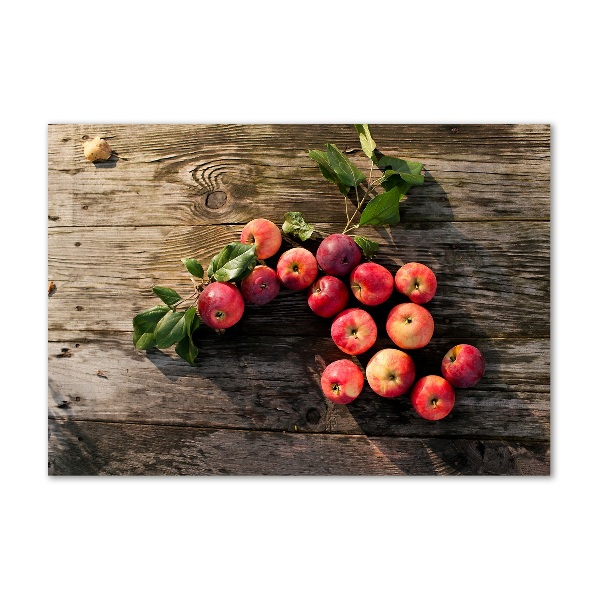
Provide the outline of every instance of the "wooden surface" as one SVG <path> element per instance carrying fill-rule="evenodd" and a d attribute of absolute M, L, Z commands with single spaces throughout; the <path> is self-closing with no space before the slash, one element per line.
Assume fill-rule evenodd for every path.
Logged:
<path fill-rule="evenodd" d="M 304 293 L 283 292 L 267 307 L 248 306 L 241 322 L 221 337 L 204 327 L 200 330 L 198 367 L 190 367 L 170 349 L 139 352 L 132 346 L 132 317 L 157 302 L 150 288 L 165 284 L 188 296 L 192 286 L 179 258 L 196 257 L 205 265 L 227 243 L 238 239 L 244 223 L 261 215 L 281 225 L 285 212 L 298 209 L 320 232 L 307 246 L 314 251 L 321 236 L 340 231 L 345 223 L 344 203 L 336 187 L 326 182 L 305 152 L 332 141 L 364 169 L 368 168 L 351 125 L 50 125 L 48 133 L 48 279 L 57 286 L 48 299 L 49 420 L 48 471 L 51 475 L 137 474 L 338 475 L 547 475 L 550 471 L 550 127 L 545 125 L 371 125 L 371 132 L 383 153 L 423 162 L 427 181 L 401 207 L 401 224 L 391 228 L 365 228 L 365 235 L 382 243 L 377 260 L 395 272 L 403 260 L 427 263 L 438 275 L 438 293 L 428 306 L 435 320 L 435 337 L 425 349 L 413 352 L 419 376 L 437 372 L 445 351 L 460 341 L 479 346 L 487 359 L 487 373 L 474 389 L 458 390 L 455 410 L 444 420 L 430 423 L 416 416 L 407 397 L 386 401 L 367 389 L 350 406 L 335 405 L 325 399 L 319 388 L 320 362 L 344 358 L 329 337 L 330 320 L 317 317 L 308 308 Z M 84 160 L 80 139 L 85 135 L 106 135 L 121 159 L 99 165 Z M 390 301 L 371 310 L 382 332 L 373 350 L 356 358 L 363 367 L 376 350 L 392 345 L 385 335 L 385 315 L 402 297 L 395 294 Z"/>

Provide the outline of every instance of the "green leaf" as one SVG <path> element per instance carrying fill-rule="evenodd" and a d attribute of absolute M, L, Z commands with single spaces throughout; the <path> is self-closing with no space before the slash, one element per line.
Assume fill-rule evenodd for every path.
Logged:
<path fill-rule="evenodd" d="M 190 273 L 195 277 L 199 278 L 203 278 L 204 272 L 202 265 L 198 261 L 194 259 L 189 258 L 187 259 L 180 259 L 185 266 L 189 273 Z"/>
<path fill-rule="evenodd" d="M 286 234 L 290 234 L 299 238 L 300 240 L 305 241 L 310 238 L 314 230 L 314 226 L 310 225 L 305 221 L 301 212 L 288 212 L 285 216 L 284 222 L 282 226 L 282 231 Z"/>
<path fill-rule="evenodd" d="M 184 313 L 180 311 L 178 312 L 169 312 L 161 319 L 157 325 L 155 333 L 156 337 L 156 344 L 158 348 L 166 348 L 180 341 L 186 334 Z"/>
<path fill-rule="evenodd" d="M 360 225 L 370 225 L 375 226 L 388 224 L 393 225 L 397 224 L 400 220 L 399 211 L 399 205 L 401 193 L 398 187 L 394 187 L 389 191 L 378 195 L 371 199 L 361 214 Z"/>
<path fill-rule="evenodd" d="M 388 170 L 384 172 L 384 177 L 380 183 L 385 188 L 389 190 L 393 187 L 397 186 L 401 187 L 402 193 L 406 193 L 413 185 L 422 185 L 424 181 L 424 175 L 414 175 L 410 173 L 399 173 L 392 170 Z M 403 184 L 409 184 L 406 186 Z"/>
<path fill-rule="evenodd" d="M 141 350 L 146 350 L 152 348 L 156 346 L 156 338 L 154 332 L 149 332 L 141 334 L 134 331 L 133 339 L 134 343 L 136 349 Z"/>
<path fill-rule="evenodd" d="M 400 195 L 400 201 L 404 201 L 406 198 L 405 194 L 409 191 L 412 186 L 413 185 L 405 181 L 396 173 L 392 173 L 392 175 L 381 183 L 382 187 L 387 191 L 389 191 L 395 188 L 398 188 Z"/>
<path fill-rule="evenodd" d="M 309 157 L 317 163 L 325 179 L 337 185 L 341 193 L 345 196 L 347 196 L 350 189 L 348 185 L 343 184 L 333 169 L 329 164 L 325 152 L 316 150 L 312 150 L 308 152 Z"/>
<path fill-rule="evenodd" d="M 188 362 L 191 366 L 195 366 L 195 360 L 198 355 L 198 349 L 190 337 L 186 336 L 178 342 L 175 348 L 176 353 L 182 358 Z"/>
<path fill-rule="evenodd" d="M 334 144 L 326 144 L 326 150 L 328 163 L 333 169 L 343 184 L 353 187 L 366 180 L 366 176 L 349 161 L 346 156 L 344 156 Z"/>
<path fill-rule="evenodd" d="M 197 314 L 196 305 L 193 305 L 188 308 L 184 314 L 185 324 L 185 329 L 187 334 L 190 338 L 195 330 L 200 326 L 201 322 Z"/>
<path fill-rule="evenodd" d="M 376 149 L 376 143 L 371 136 L 368 125 L 364 124 L 364 125 L 355 124 L 354 126 L 359 134 L 359 138 L 363 151 L 369 159 L 375 162 L 376 158 L 374 152 L 375 147 Z"/>
<path fill-rule="evenodd" d="M 392 172 L 389 177 L 385 177 L 388 179 L 393 175 L 397 175 L 404 181 L 413 185 L 422 185 L 424 182 L 424 177 L 421 173 L 423 167 L 422 163 L 410 161 L 406 161 L 402 159 L 386 156 L 382 156 L 377 163 L 380 168 L 384 168 L 388 167 Z M 386 169 L 385 174 L 387 175 L 388 171 Z"/>
<path fill-rule="evenodd" d="M 138 330 L 141 333 L 145 333 L 149 331 L 153 331 L 160 320 L 170 309 L 164 305 L 157 305 L 136 315 L 133 319 L 134 330 Z"/>
<path fill-rule="evenodd" d="M 158 305 L 140 313 L 133 318 L 133 325 L 134 329 L 133 338 L 133 343 L 137 349 L 142 350 L 154 347 L 156 343 L 154 332 L 157 324 L 170 309 L 164 305 Z"/>
<path fill-rule="evenodd" d="M 400 176 L 404 181 L 413 185 L 423 185 L 424 181 L 424 177 L 422 174 L 402 173 L 401 172 Z"/>
<path fill-rule="evenodd" d="M 354 236 L 354 240 L 361 249 L 364 256 L 368 259 L 372 259 L 375 253 L 379 251 L 380 247 L 378 243 L 367 238 L 360 236 Z"/>
<path fill-rule="evenodd" d="M 232 242 L 223 248 L 221 252 L 212 259 L 207 271 L 208 277 L 214 281 L 226 282 L 227 281 L 239 281 L 250 274 L 256 264 L 256 260 L 255 245 L 244 244 L 237 242 Z"/>
<path fill-rule="evenodd" d="M 194 345 L 192 334 L 200 325 L 200 320 L 196 312 L 196 306 L 191 306 L 185 312 L 184 317 L 185 335 L 176 345 L 175 350 L 180 357 L 187 361 L 190 365 L 195 366 L 194 362 L 198 355 L 198 348 Z"/>
<path fill-rule="evenodd" d="M 170 288 L 166 287 L 155 286 L 152 289 L 155 294 L 166 304 L 169 306 L 171 306 L 180 300 L 181 300 L 181 296 L 177 292 Z"/>

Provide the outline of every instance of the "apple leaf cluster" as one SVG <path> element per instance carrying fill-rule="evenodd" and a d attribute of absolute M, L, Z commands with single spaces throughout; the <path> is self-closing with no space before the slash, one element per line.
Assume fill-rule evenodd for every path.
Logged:
<path fill-rule="evenodd" d="M 227 281 L 233 282 L 240 281 L 249 275 L 256 265 L 256 249 L 255 245 L 244 244 L 239 242 L 232 242 L 224 247 L 211 261 L 207 270 L 207 275 L 210 281 L 228 282 Z"/>
<path fill-rule="evenodd" d="M 179 356 L 193 366 L 199 351 L 192 336 L 200 326 L 201 320 L 197 313 L 196 302 L 204 283 L 200 283 L 191 297 L 184 299 L 174 290 L 168 287 L 155 286 L 152 291 L 164 303 L 141 312 L 133 318 L 133 342 L 137 350 L 147 350 L 155 347 L 162 349 L 175 345 L 175 350 Z M 250 274 L 256 265 L 256 246 L 237 242 L 232 242 L 224 247 L 210 262 L 207 272 L 208 282 L 239 282 Z M 188 258 L 180 260 L 192 276 L 203 281 L 204 269 L 197 259 Z M 184 308 L 179 306 L 188 300 L 192 300 L 192 305 Z"/>
<path fill-rule="evenodd" d="M 370 226 L 395 225 L 400 221 L 399 204 L 406 199 L 406 195 L 413 185 L 423 185 L 424 177 L 421 173 L 423 167 L 422 163 L 402 159 L 382 154 L 378 149 L 367 124 L 355 125 L 363 152 L 371 162 L 370 173 L 368 177 L 361 171 L 333 144 L 327 143 L 324 150 L 308 150 L 309 157 L 316 162 L 325 179 L 335 184 L 343 195 L 347 206 L 349 192 L 354 189 L 357 205 L 353 216 L 348 215 L 348 222 L 344 233 L 362 226 Z M 375 168 L 380 175 L 372 181 L 372 173 Z M 383 192 L 374 194 L 379 186 L 383 188 Z M 360 212 L 360 218 L 358 223 L 353 222 Z"/>
<path fill-rule="evenodd" d="M 309 224 L 305 221 L 301 212 L 288 212 L 285 216 L 282 228 L 283 233 L 298 237 L 301 241 L 305 241 L 309 239 L 314 231 L 315 227 Z"/>

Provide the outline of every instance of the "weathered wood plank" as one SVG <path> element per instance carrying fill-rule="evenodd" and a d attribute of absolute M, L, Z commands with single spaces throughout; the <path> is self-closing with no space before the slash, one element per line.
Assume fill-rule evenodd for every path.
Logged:
<path fill-rule="evenodd" d="M 131 317 L 156 302 L 150 291 L 153 284 L 169 285 L 185 293 L 190 284 L 178 258 L 194 256 L 205 263 L 251 219 L 261 215 L 280 223 L 288 210 L 301 210 L 324 234 L 339 230 L 346 214 L 337 190 L 323 180 L 305 152 L 332 140 L 365 168 L 353 127 L 344 125 L 56 125 L 49 126 L 49 277 L 58 286 L 49 300 L 49 470 L 54 473 L 291 473 L 306 474 L 441 473 L 490 474 L 549 473 L 549 464 L 550 128 L 544 125 L 372 125 L 371 129 L 383 152 L 424 162 L 427 182 L 401 207 L 402 225 L 368 234 L 384 244 L 378 260 L 394 271 L 403 259 L 428 263 L 438 274 L 439 292 L 428 306 L 437 322 L 433 344 L 414 354 L 422 374 L 438 371 L 442 354 L 454 343 L 471 341 L 481 347 L 489 362 L 486 377 L 472 390 L 459 390 L 455 411 L 439 424 L 416 418 L 407 400 L 385 402 L 367 389 L 356 402 L 343 408 L 325 400 L 318 386 L 319 370 L 315 353 L 330 361 L 341 356 L 329 338 L 329 322 L 310 313 L 302 293 L 284 293 L 267 307 L 248 307 L 243 321 L 222 337 L 200 330 L 201 361 L 198 368 L 189 367 L 170 350 L 138 353 L 131 344 Z M 83 134 L 113 135 L 111 143 L 124 159 L 94 166 L 84 160 L 79 140 Z M 372 311 L 379 323 L 399 297 Z M 383 335 L 372 352 L 390 343 Z"/>
<path fill-rule="evenodd" d="M 550 475 L 550 449 L 548 444 L 489 441 L 432 439 L 427 440 L 379 437 L 244 431 L 177 427 L 56 421 L 49 424 L 48 473 L 52 475 L 368 475 Z"/>
<path fill-rule="evenodd" d="M 491 337 L 514 336 L 545 337 L 549 335 L 550 311 L 550 223 L 488 223 L 420 223 L 369 232 L 369 236 L 382 244 L 377 260 L 395 272 L 402 262 L 415 261 L 426 263 L 436 272 L 439 286 L 437 296 L 427 305 L 436 320 L 436 336 L 457 336 L 466 331 L 471 337 Z M 195 227 L 147 227 L 57 228 L 49 231 L 49 277 L 58 287 L 49 300 L 48 321 L 50 330 L 91 331 L 130 331 L 132 316 L 158 302 L 151 290 L 154 285 L 168 285 L 187 295 L 192 291 L 191 282 L 179 259 L 194 256 L 205 265 L 226 243 L 239 239 L 240 226 L 199 226 Z M 247 307 L 247 313 L 234 330 L 244 335 L 272 333 L 279 336 L 283 322 L 291 333 L 324 336 L 328 330 L 329 321 L 319 319 L 309 310 L 303 293 L 283 293 L 270 304 L 263 307 Z M 396 293 L 387 303 L 373 310 L 375 316 L 382 320 L 393 305 L 404 299 Z M 336 230 L 331 224 L 317 224 L 325 234 Z M 318 241 L 306 245 L 315 251 Z M 276 265 L 276 257 L 266 262 Z"/>
<path fill-rule="evenodd" d="M 380 398 L 366 385 L 360 397 L 348 406 L 335 405 L 324 398 L 319 385 L 321 370 L 317 356 L 326 362 L 346 358 L 329 339 L 285 337 L 237 337 L 209 335 L 198 340 L 200 355 L 197 368 L 189 366 L 171 350 L 136 351 L 128 334 L 97 336 L 86 338 L 61 333 L 49 343 L 49 413 L 52 418 L 253 429 L 429 437 L 433 436 L 504 437 L 548 441 L 550 433 L 550 393 L 549 340 L 472 340 L 464 337 L 459 340 L 433 340 L 425 349 L 410 352 L 417 367 L 417 376 L 440 372 L 441 358 L 457 342 L 476 343 L 485 355 L 488 364 L 486 375 L 474 388 L 456 391 L 457 401 L 453 411 L 444 421 L 427 422 L 414 413 L 407 396 L 392 400 Z M 355 359 L 363 369 L 376 350 L 393 346 L 388 340 L 379 339 L 373 349 Z"/>
<path fill-rule="evenodd" d="M 336 188 L 322 178 L 315 164 L 306 156 L 306 149 L 322 147 L 326 141 L 336 142 L 342 149 L 355 150 L 359 144 L 352 126 L 243 125 L 239 126 L 182 125 L 160 126 L 124 125 L 55 125 L 49 127 L 49 226 L 144 225 L 176 225 L 244 223 L 259 215 L 280 221 L 288 210 L 302 211 L 309 220 L 337 223 L 345 220 L 343 203 Z M 413 189 L 411 199 L 401 207 L 404 222 L 506 219 L 549 220 L 550 128 L 545 125 L 461 125 L 455 134 L 452 127 L 433 125 L 375 125 L 371 128 L 380 148 L 390 154 L 423 161 L 427 174 L 426 186 Z M 112 145 L 127 160 L 95 165 L 85 161 L 79 140 L 83 134 L 113 134 Z M 366 171 L 369 161 L 358 152 L 351 156 Z"/>

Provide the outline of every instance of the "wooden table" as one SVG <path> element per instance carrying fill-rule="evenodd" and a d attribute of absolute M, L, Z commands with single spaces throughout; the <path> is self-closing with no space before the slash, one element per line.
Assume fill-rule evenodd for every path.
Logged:
<path fill-rule="evenodd" d="M 373 136 L 384 153 L 423 162 L 427 181 L 402 204 L 399 226 L 365 230 L 365 234 L 382 243 L 377 260 L 394 272 L 402 262 L 421 261 L 437 272 L 438 293 L 428 306 L 435 320 L 435 335 L 428 347 L 411 353 L 417 364 L 417 376 L 440 372 L 442 354 L 456 343 L 471 343 L 482 349 L 487 361 L 487 374 L 473 389 L 458 390 L 455 410 L 443 421 L 429 422 L 416 416 L 407 398 L 384 400 L 367 388 L 356 401 L 343 407 L 325 400 L 319 387 L 320 363 L 344 358 L 329 336 L 330 321 L 310 313 L 304 293 L 281 293 L 269 306 L 248 306 L 241 322 L 221 336 L 203 327 L 197 368 L 188 365 L 171 350 L 136 351 L 132 342 L 132 317 L 158 303 L 151 290 L 154 285 L 167 285 L 186 295 L 194 290 L 180 258 L 195 257 L 205 265 L 228 242 L 237 240 L 244 223 L 261 216 L 281 224 L 286 211 L 300 211 L 323 234 L 341 231 L 346 220 L 343 201 L 336 187 L 325 181 L 305 151 L 333 142 L 367 170 L 354 128 L 349 125 L 49 125 L 48 278 L 57 286 L 48 299 L 49 442 L 48 469 L 51 475 L 182 475 L 186 474 L 279 475 L 548 475 L 550 468 L 550 127 L 545 125 L 370 125 Z M 84 159 L 80 141 L 83 135 L 106 135 L 121 159 L 92 164 Z M 371 311 L 379 325 L 400 296 Z M 392 345 L 383 333 L 371 352 L 357 357 L 363 367 L 375 350 Z"/>

